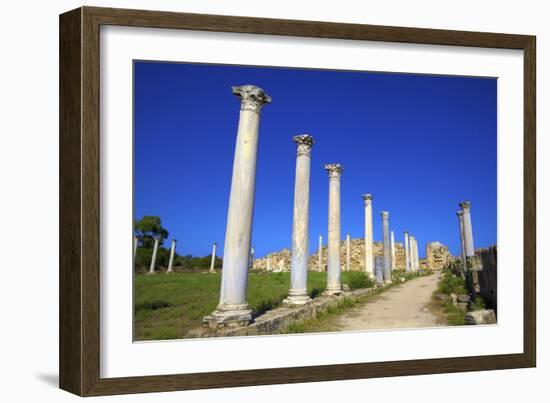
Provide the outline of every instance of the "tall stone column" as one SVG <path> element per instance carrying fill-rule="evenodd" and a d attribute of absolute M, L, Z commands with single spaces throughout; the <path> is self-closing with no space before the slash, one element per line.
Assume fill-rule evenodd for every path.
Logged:
<path fill-rule="evenodd" d="M 306 134 L 294 136 L 293 139 L 297 146 L 297 154 L 295 180 L 293 219 L 292 245 L 291 258 L 291 286 L 288 297 L 283 302 L 292 305 L 301 305 L 312 301 L 307 292 L 307 277 L 309 250 L 309 211 L 311 150 L 314 143 L 313 137 Z"/>
<path fill-rule="evenodd" d="M 138 243 L 138 238 L 136 235 L 134 238 L 134 243 L 133 247 L 134 245 L 133 254 L 134 259 L 135 261 L 137 251 Z"/>
<path fill-rule="evenodd" d="M 212 314 L 203 318 L 203 325 L 212 327 L 239 326 L 247 325 L 251 320 L 251 310 L 248 306 L 246 297 L 247 291 L 248 267 L 250 252 L 253 209 L 254 203 L 255 185 L 260 112 L 264 104 L 271 102 L 271 98 L 260 88 L 250 85 L 245 85 L 238 87 L 232 87 L 233 94 L 240 98 L 241 104 L 233 167 L 224 249 L 222 275 L 219 305 Z"/>
<path fill-rule="evenodd" d="M 473 235 L 472 225 L 471 218 L 471 203 L 468 201 L 462 201 L 459 205 L 462 209 L 463 226 L 465 249 L 466 257 L 468 258 L 476 255 L 475 254 Z"/>
<path fill-rule="evenodd" d="M 326 294 L 331 295 L 336 295 L 340 294 L 342 290 L 341 281 L 340 248 L 341 233 L 340 210 L 340 179 L 344 168 L 339 164 L 326 164 L 324 168 L 328 171 L 329 179 L 329 205 L 328 228 L 327 285 Z"/>
<path fill-rule="evenodd" d="M 419 261 L 419 255 L 418 242 L 416 238 L 414 240 L 414 252 L 415 266 L 415 270 L 417 270 L 417 272 L 420 268 Z"/>
<path fill-rule="evenodd" d="M 416 266 L 415 253 L 414 254 L 415 248 L 415 237 L 411 235 L 409 237 L 409 259 L 411 267 L 411 271 L 415 271 L 417 270 Z"/>
<path fill-rule="evenodd" d="M 384 266 L 384 283 L 392 283 L 391 276 L 391 248 L 390 241 L 389 218 L 389 212 L 385 211 L 381 212 L 382 217 L 383 239 Z"/>
<path fill-rule="evenodd" d="M 365 213 L 365 226 L 364 230 L 365 232 L 364 236 L 365 242 L 365 270 L 371 279 L 375 277 L 374 268 L 373 236 L 373 226 L 372 203 L 372 194 L 363 194 L 362 196 L 364 201 Z"/>
<path fill-rule="evenodd" d="M 177 239 L 173 239 L 172 241 L 171 248 L 167 273 L 172 273 L 173 271 L 173 264 L 175 252 L 176 244 Z"/>
<path fill-rule="evenodd" d="M 383 286 L 384 284 L 384 258 L 381 256 L 376 256 L 375 259 L 375 277 L 376 285 L 379 286 Z"/>
<path fill-rule="evenodd" d="M 464 231 L 463 216 L 463 211 L 461 210 L 456 212 L 459 224 L 460 243 L 461 247 L 461 255 L 462 267 L 463 273 L 466 273 L 467 269 L 466 255 L 465 244 Z"/>
<path fill-rule="evenodd" d="M 147 274 L 155 274 L 155 267 L 156 259 L 158 248 L 159 240 L 158 238 L 154 238 L 154 244 L 152 256 L 149 273 Z"/>
<path fill-rule="evenodd" d="M 346 272 L 348 272 L 350 271 L 351 259 L 351 253 L 350 236 L 348 233 L 346 236 Z"/>
<path fill-rule="evenodd" d="M 215 273 L 215 267 L 216 253 L 217 243 L 213 243 L 212 251 L 211 255 L 211 259 L 210 270 L 208 270 L 212 273 Z"/>
<path fill-rule="evenodd" d="M 319 235 L 318 257 L 318 271 L 321 272 L 323 271 L 322 249 L 323 246 L 322 235 Z"/>
<path fill-rule="evenodd" d="M 391 253 L 391 269 L 394 270 L 396 269 L 396 265 L 395 258 L 396 255 L 395 250 L 395 240 L 394 231 L 391 231 L 390 233 Z"/>
<path fill-rule="evenodd" d="M 412 271 L 411 270 L 410 257 L 410 251 L 409 253 L 410 248 L 410 244 L 409 235 L 408 231 L 404 231 L 404 244 L 405 264 L 405 270 L 408 272 Z"/>

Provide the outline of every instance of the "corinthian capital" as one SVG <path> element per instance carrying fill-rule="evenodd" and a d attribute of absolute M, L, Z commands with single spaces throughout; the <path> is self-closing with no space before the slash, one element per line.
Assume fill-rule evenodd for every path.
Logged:
<path fill-rule="evenodd" d="M 311 154 L 311 150 L 314 143 L 313 137 L 307 134 L 303 134 L 301 135 L 297 135 L 293 137 L 294 142 L 296 142 L 298 146 L 297 149 L 297 155 L 300 156 L 304 155 L 306 156 L 310 156 Z"/>
<path fill-rule="evenodd" d="M 365 203 L 365 205 L 372 203 L 372 198 L 373 200 L 372 194 L 363 194 L 362 197 Z"/>
<path fill-rule="evenodd" d="M 465 211 L 470 210 L 471 204 L 471 202 L 469 201 L 464 201 L 460 203 L 459 202 L 459 206 Z"/>
<path fill-rule="evenodd" d="M 389 217 L 389 212 L 385 211 L 383 211 L 382 210 L 381 215 L 383 219 L 388 219 Z"/>
<path fill-rule="evenodd" d="M 331 163 L 333 164 L 325 164 L 324 166 L 325 170 L 327 170 L 329 175 L 329 179 L 339 179 L 341 176 L 343 171 L 343 167 L 341 164 L 335 163 Z"/>
<path fill-rule="evenodd" d="M 261 88 L 251 85 L 244 85 L 242 86 L 238 86 L 232 87 L 232 91 L 234 95 L 238 96 L 241 100 L 241 110 L 248 110 L 260 113 L 262 106 L 267 103 L 271 103 L 271 97 L 264 92 Z"/>

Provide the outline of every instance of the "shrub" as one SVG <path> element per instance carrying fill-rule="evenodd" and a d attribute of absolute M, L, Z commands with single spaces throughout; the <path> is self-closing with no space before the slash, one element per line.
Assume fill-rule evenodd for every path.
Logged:
<path fill-rule="evenodd" d="M 374 287 L 374 283 L 365 272 L 347 272 L 345 276 L 345 283 L 347 283 L 351 290 Z"/>
<path fill-rule="evenodd" d="M 438 286 L 437 293 L 449 294 L 453 293 L 457 294 L 467 294 L 466 284 L 463 278 L 459 276 L 454 275 L 450 270 L 445 270 L 442 278 Z"/>

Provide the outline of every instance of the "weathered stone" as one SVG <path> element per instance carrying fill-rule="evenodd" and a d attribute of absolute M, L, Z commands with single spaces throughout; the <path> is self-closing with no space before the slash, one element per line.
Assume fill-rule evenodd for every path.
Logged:
<path fill-rule="evenodd" d="M 437 241 L 426 244 L 426 258 L 427 268 L 433 270 L 440 270 L 447 266 L 450 262 L 454 261 L 454 258 L 450 252 L 447 246 Z"/>
<path fill-rule="evenodd" d="M 341 260 L 342 254 L 340 253 L 341 235 L 341 197 L 340 193 L 341 177 L 343 170 L 342 164 L 333 163 L 331 164 L 325 164 L 324 168 L 328 172 L 329 182 L 329 204 L 328 227 L 327 286 L 325 293 L 329 295 L 336 295 L 341 293 Z"/>
<path fill-rule="evenodd" d="M 465 324 L 469 325 L 492 324 L 497 324 L 496 317 L 494 310 L 490 309 L 486 309 L 484 310 L 480 310 L 468 312 L 465 317 Z"/>
<path fill-rule="evenodd" d="M 350 288 L 348 284 L 343 283 L 342 286 L 342 290 L 345 291 L 350 291 Z"/>
<path fill-rule="evenodd" d="M 458 302 L 463 303 L 469 303 L 471 300 L 471 296 L 467 294 L 461 294 L 457 296 L 457 298 Z"/>
<path fill-rule="evenodd" d="M 448 301 L 450 297 L 449 296 L 449 295 L 441 293 L 437 293 L 436 295 L 435 293 L 435 298 L 436 298 L 442 301 Z"/>
<path fill-rule="evenodd" d="M 457 306 L 458 303 L 457 296 L 455 293 L 451 293 L 450 296 L 450 300 L 453 306 Z"/>

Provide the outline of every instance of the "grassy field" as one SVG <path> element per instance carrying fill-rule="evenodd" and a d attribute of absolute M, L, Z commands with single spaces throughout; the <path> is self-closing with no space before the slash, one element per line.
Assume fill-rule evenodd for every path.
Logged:
<path fill-rule="evenodd" d="M 219 301 L 219 292 L 221 276 L 219 272 L 215 274 L 196 272 L 176 273 L 169 275 L 162 273 L 153 276 L 139 275 L 135 276 L 135 301 L 134 310 L 135 340 L 157 340 L 181 338 L 190 330 L 201 326 L 201 319 L 215 309 Z M 290 273 L 249 273 L 248 302 L 255 313 L 262 313 L 279 305 L 288 293 L 290 282 Z M 318 272 L 308 272 L 308 292 L 313 298 L 323 292 L 326 286 L 326 273 Z M 342 281 L 353 289 L 369 286 L 363 273 L 353 272 L 343 272 Z"/>

